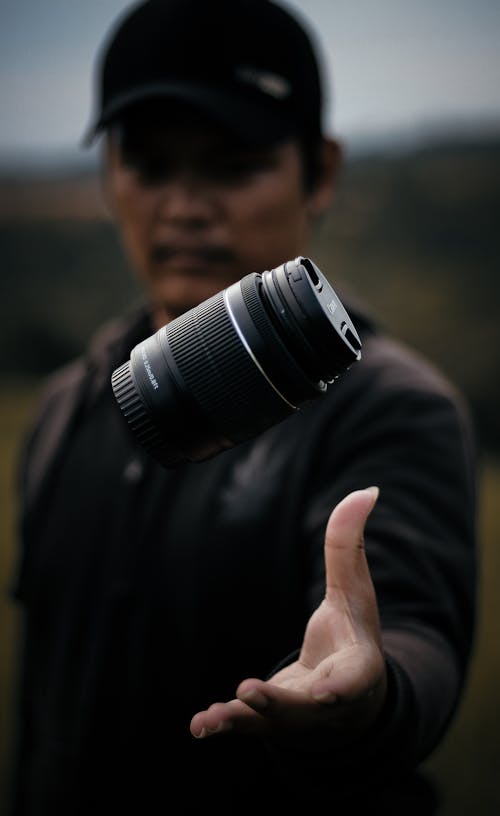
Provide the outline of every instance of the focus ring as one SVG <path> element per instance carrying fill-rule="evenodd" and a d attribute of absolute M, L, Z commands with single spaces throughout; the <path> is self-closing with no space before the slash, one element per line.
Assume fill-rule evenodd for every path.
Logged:
<path fill-rule="evenodd" d="M 241 293 L 247 309 L 258 331 L 264 339 L 264 343 L 271 347 L 276 343 L 277 335 L 273 328 L 270 324 L 269 319 L 262 305 L 254 285 L 255 275 L 249 275 L 241 280 Z"/>
<path fill-rule="evenodd" d="M 296 406 L 316 397 L 319 389 L 318 383 L 309 379 L 304 370 L 300 367 L 284 343 L 282 332 L 286 321 L 279 320 L 279 328 L 273 323 L 272 316 L 266 309 L 264 288 L 260 294 L 256 287 L 262 284 L 262 276 L 248 275 L 241 280 L 241 292 L 245 306 L 259 335 L 261 348 L 266 349 L 262 353 L 266 361 L 266 371 L 273 383 L 281 393 L 286 394 L 286 398 Z"/>

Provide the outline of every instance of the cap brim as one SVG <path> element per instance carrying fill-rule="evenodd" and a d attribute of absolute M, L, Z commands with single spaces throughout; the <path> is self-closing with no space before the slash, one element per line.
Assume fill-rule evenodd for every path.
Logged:
<path fill-rule="evenodd" d="M 238 92 L 191 83 L 172 82 L 168 83 L 143 85 L 117 97 L 106 106 L 97 120 L 88 128 L 82 140 L 82 146 L 89 147 L 97 135 L 104 130 L 113 122 L 119 119 L 125 111 L 140 102 L 156 99 L 169 99 L 182 101 L 195 106 L 235 132 L 243 140 L 253 144 L 265 145 L 279 142 L 293 135 L 294 128 L 289 117 L 274 110 L 271 101 L 244 97 Z"/>

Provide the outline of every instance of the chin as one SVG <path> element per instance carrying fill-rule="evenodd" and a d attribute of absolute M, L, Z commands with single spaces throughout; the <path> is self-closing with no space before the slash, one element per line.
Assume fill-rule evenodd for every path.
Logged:
<path fill-rule="evenodd" d="M 181 299 L 163 298 L 153 297 L 152 302 L 155 315 L 155 322 L 158 326 L 162 326 L 200 304 L 204 298 L 199 300 L 191 299 Z"/>
<path fill-rule="evenodd" d="M 206 286 L 196 286 L 190 285 L 179 287 L 166 287 L 161 290 L 153 292 L 153 302 L 157 304 L 161 309 L 171 316 L 176 317 L 199 304 L 210 297 L 223 289 L 224 285 L 211 285 L 207 282 Z"/>

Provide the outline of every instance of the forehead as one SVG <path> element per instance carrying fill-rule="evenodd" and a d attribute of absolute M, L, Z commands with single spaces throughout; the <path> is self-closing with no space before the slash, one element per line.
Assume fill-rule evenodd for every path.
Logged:
<path fill-rule="evenodd" d="M 259 132 L 259 139 L 251 138 L 246 132 L 218 121 L 214 115 L 194 106 L 177 101 L 161 100 L 152 100 L 129 107 L 108 129 L 113 140 L 124 150 L 144 151 L 157 153 L 166 151 L 197 152 L 267 152 L 292 139 L 277 141 L 266 140 L 264 132 Z"/>

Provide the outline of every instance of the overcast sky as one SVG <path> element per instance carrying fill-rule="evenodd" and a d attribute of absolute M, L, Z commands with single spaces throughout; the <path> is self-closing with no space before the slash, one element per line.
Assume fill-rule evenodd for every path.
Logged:
<path fill-rule="evenodd" d="M 500 121 L 500 0 L 282 0 L 282 4 L 299 10 L 315 31 L 323 52 L 328 76 L 330 104 L 327 120 L 331 131 L 345 137 L 405 131 L 415 133 L 428 126 L 455 120 L 471 124 L 484 119 Z M 122 0 L 0 0 L 0 149 L 55 149 L 76 147 L 89 118 L 91 106 L 92 66 L 96 52 L 109 26 L 129 3 Z"/>

